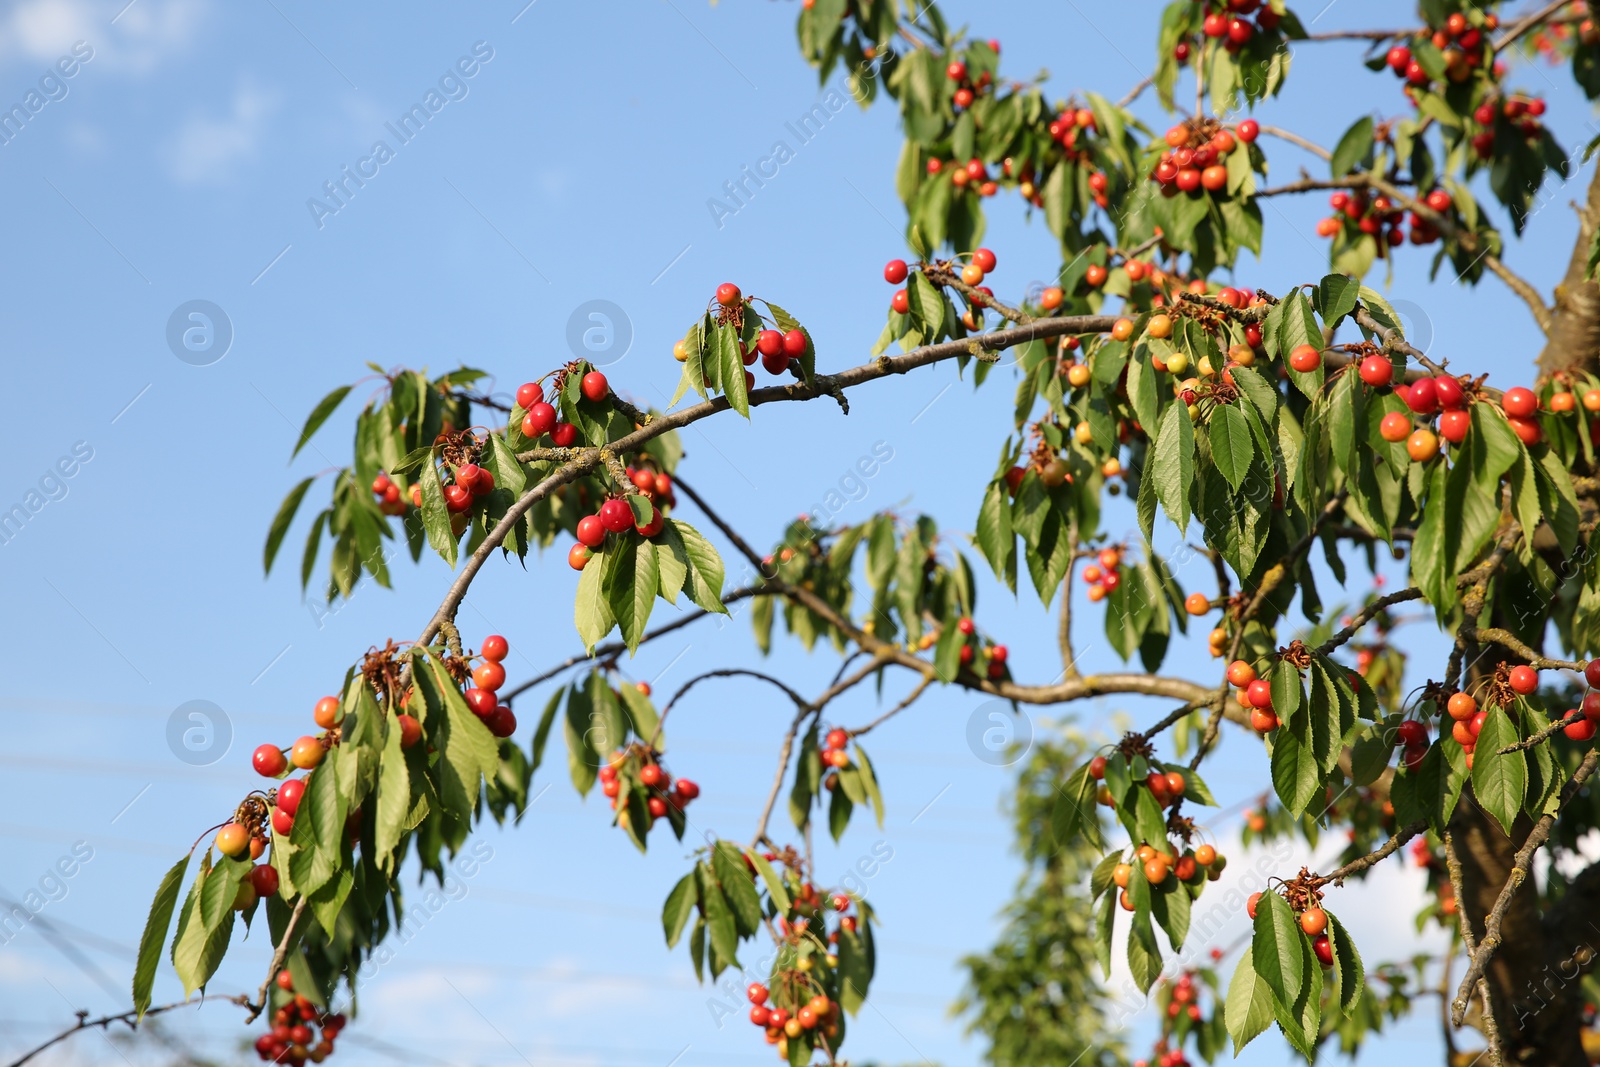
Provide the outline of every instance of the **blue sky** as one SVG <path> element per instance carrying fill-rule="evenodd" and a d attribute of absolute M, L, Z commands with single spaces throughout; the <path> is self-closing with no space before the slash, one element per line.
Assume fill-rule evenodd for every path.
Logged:
<path fill-rule="evenodd" d="M 624 309 L 634 341 L 607 371 L 620 392 L 663 405 L 679 375 L 669 349 L 721 280 L 783 304 L 814 333 L 823 370 L 860 363 L 878 334 L 889 295 L 879 269 L 903 250 L 892 177 L 900 140 L 892 110 L 845 108 L 804 143 L 787 127 L 821 97 L 793 42 L 794 2 L 530 3 L 321 7 L 295 0 L 229 5 L 200 0 L 26 0 L 0 5 L 0 103 L 49 98 L 0 152 L 0 188 L 11 208 L 0 285 L 13 394 L 0 511 L 37 492 L 50 498 L 0 551 L 11 610 L 0 623 L 10 669 L 0 708 L 0 889 L 14 897 L 39 884 L 79 840 L 93 850 L 42 913 L 81 955 L 71 958 L 36 925 L 0 946 L 0 1054 L 32 1044 L 81 1007 L 97 1013 L 125 1006 L 131 951 L 159 874 L 253 785 L 249 748 L 305 733 L 312 704 L 369 645 L 415 637 L 450 579 L 440 560 L 399 566 L 394 592 L 364 586 L 333 614 L 305 604 L 287 569 L 263 581 L 259 555 L 266 526 L 293 481 L 348 459 L 348 420 L 337 418 L 291 463 L 289 453 L 303 416 L 328 389 L 364 375 L 363 363 L 484 367 L 504 391 L 569 359 L 567 319 L 585 301 L 607 299 Z M 712 990 L 660 941 L 659 902 L 687 867 L 686 850 L 663 840 L 644 858 L 610 827 L 601 799 L 576 799 L 556 751 L 521 828 L 480 834 L 493 853 L 371 982 L 336 1062 L 389 1062 L 396 1049 L 449 1064 L 718 1064 L 765 1053 L 748 1023 L 716 1024 Z M 883 919 L 880 975 L 849 1045 L 853 1059 L 976 1065 L 982 1050 L 946 1012 L 961 983 L 954 961 L 989 944 L 1018 869 L 999 808 L 1013 777 L 968 750 L 965 727 L 980 700 L 935 692 L 870 739 L 891 812 L 882 831 L 860 818 L 840 845 L 818 848 L 824 881 L 887 849 L 867 889 Z M 821 500 L 875 447 L 893 454 L 837 516 L 854 522 L 883 507 L 931 513 L 947 531 L 968 530 L 1010 416 L 1007 375 L 976 394 L 946 366 L 858 389 L 847 418 L 825 404 L 776 406 L 688 430 L 686 474 L 757 544 Z M 1010 76 L 1049 68 L 1056 97 L 1086 86 L 1117 98 L 1150 68 L 1158 5 L 992 5 L 951 1 L 947 16 L 1001 42 Z M 733 681 L 702 688 L 673 717 L 672 768 L 702 783 L 695 828 L 742 840 L 753 826 L 788 712 L 765 691 Z M 1392 290 L 1433 351 L 1464 373 L 1518 368 L 1539 346 L 1528 312 L 1491 279 L 1477 290 L 1426 280 L 1427 254 L 1405 250 Z M 514 682 L 571 653 L 573 575 L 554 554 L 542 563 L 489 565 L 459 617 L 470 644 L 491 631 L 508 635 Z M 1330 145 L 1357 113 L 1404 108 L 1396 81 L 1361 69 L 1354 44 L 1301 48 L 1285 96 L 1260 115 Z M 1237 281 L 1279 290 L 1325 273 L 1319 202 L 1270 202 L 1264 261 L 1242 263 Z M 666 691 L 702 670 L 757 658 L 745 619 L 687 630 L 624 665 Z M 1058 671 L 1049 616 L 984 581 L 978 618 L 1010 647 L 1019 678 L 1046 682 Z M 1001 201 L 990 217 L 997 292 L 1014 296 L 1059 266 L 1048 232 Z M 1371 905 L 1416 894 L 1419 876 L 1396 868 L 1334 902 L 1372 961 L 1411 938 L 1405 918 Z M 1504 258 L 1548 292 L 1570 252 L 1573 190 L 1548 189 L 1532 234 Z M 193 767 L 167 748 L 168 718 L 192 699 L 224 708 L 233 740 L 221 761 Z M 1593 136 L 1593 113 L 1559 70 L 1526 69 L 1514 83 L 1550 97 L 1549 122 L 1570 150 Z M 219 306 L 232 330 L 226 353 L 178 358 L 166 339 L 173 312 L 196 299 Z M 1226 807 L 1266 785 L 1259 745 L 1230 735 L 1208 777 Z M 234 1007 L 210 1005 L 167 1026 L 189 1046 L 224 1057 L 248 1036 Z M 793 156 L 738 212 L 718 219 L 707 202 L 783 141 Z M 782 646 L 767 666 L 807 693 L 825 686 L 837 661 Z M 268 954 L 259 937 L 233 951 L 212 988 L 254 989 Z M 1113 732 L 1116 714 L 1149 722 L 1161 705 L 1110 699 L 1072 709 L 1086 731 Z M 1079 647 L 1093 666 L 1115 665 L 1089 605 L 1079 604 Z M 116 1061 L 102 1036 L 85 1035 L 42 1062 Z M 1399 1053 L 1436 1051 L 1437 1025 L 1423 1017 L 1394 1031 Z M 387 129 L 433 90 L 445 103 L 404 143 Z M 1289 145 L 1265 143 L 1275 179 L 1322 166 Z M 870 687 L 839 702 L 831 716 L 858 725 L 875 713 Z M 368 175 L 331 214 L 323 187 L 347 169 Z M 1366 5 L 1333 2 L 1314 28 L 1356 26 Z M 1201 648 L 1182 647 L 1170 670 L 1214 671 Z M 1441 649 L 1416 626 L 1419 682 Z M 1282 1045 L 1267 1037 L 1242 1062 L 1281 1063 Z M 1108 529 L 1133 532 L 1130 509 L 1111 507 Z M 181 992 L 164 972 L 157 999 Z M 381 138 L 393 157 L 367 163 Z M 1179 575 L 1203 589 L 1203 566 Z M 1161 123 L 1148 95 L 1137 111 Z"/>

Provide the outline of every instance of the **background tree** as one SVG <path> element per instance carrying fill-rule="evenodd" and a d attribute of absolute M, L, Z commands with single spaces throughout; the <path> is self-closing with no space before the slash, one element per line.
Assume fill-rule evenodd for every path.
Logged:
<path fill-rule="evenodd" d="M 1376 989 L 1394 970 L 1367 967 L 1333 911 L 1338 886 L 1421 840 L 1468 959 L 1450 1014 L 1481 1029 L 1493 1062 L 1583 1063 L 1579 977 L 1593 960 L 1581 929 L 1598 876 L 1531 878 L 1535 852 L 1588 830 L 1600 696 L 1541 682 L 1538 671 L 1596 672 L 1540 653 L 1548 635 L 1571 656 L 1593 655 L 1593 436 L 1600 299 L 1592 279 L 1600 185 L 1591 185 L 1569 272 L 1551 305 L 1507 266 L 1481 188 L 1519 233 L 1547 176 L 1574 165 L 1541 121 L 1542 102 L 1509 86 L 1509 58 L 1532 41 L 1563 57 L 1588 96 L 1598 94 L 1594 21 L 1575 3 L 1548 4 L 1502 24 L 1497 8 L 1424 3 L 1421 26 L 1373 32 L 1375 76 L 1399 75 L 1417 116 L 1356 122 L 1322 141 L 1238 115 L 1292 85 L 1290 43 L 1312 38 L 1282 3 L 1172 4 L 1160 22 L 1153 90 L 1170 108 L 1192 80 L 1195 106 L 1159 137 L 1103 94 L 1060 102 L 999 75 L 1000 47 L 950 28 L 937 8 L 851 0 L 817 0 L 799 12 L 800 50 L 826 77 L 840 65 L 859 101 L 890 96 L 908 133 L 898 177 L 915 261 L 884 268 L 897 290 L 873 361 L 835 372 L 792 313 L 725 283 L 677 342 L 684 380 L 664 413 L 635 406 L 581 360 L 522 387 L 509 411 L 472 391 L 482 372 L 389 371 L 356 420 L 354 459 L 310 524 L 300 574 L 309 583 L 328 539 L 328 595 L 349 597 L 363 571 L 387 585 L 386 538 L 440 553 L 460 574 L 415 642 L 375 646 L 313 714 L 320 733 L 254 752 L 269 787 L 246 797 L 191 868 L 193 848 L 158 887 L 134 980 L 135 1014 L 145 1012 L 163 954 L 190 991 L 204 987 L 244 923 L 263 911 L 274 949 L 262 987 L 239 1002 L 272 1025 L 256 1044 L 264 1059 L 324 1060 L 346 1023 L 335 1002 L 404 916 L 399 871 L 411 855 L 441 883 L 481 817 L 518 818 L 558 722 L 574 787 L 610 797 L 618 827 L 642 850 L 659 823 L 681 838 L 700 787 L 665 770 L 665 720 L 685 692 L 733 675 L 761 679 L 793 707 L 770 793 L 747 840 L 709 839 L 663 906 L 664 933 L 714 979 L 752 969 L 751 1018 L 791 1064 L 834 1059 L 869 988 L 878 954 L 871 904 L 816 874 L 815 821 L 837 837 L 861 807 L 882 818 L 884 800 L 861 738 L 935 685 L 956 685 L 1020 704 L 1057 705 L 1109 693 L 1165 698 L 1177 707 L 1054 783 L 1051 849 L 1096 836 L 1098 798 L 1116 818 L 1089 881 L 1101 967 L 1117 952 L 1146 992 L 1186 941 L 1196 906 L 1224 863 L 1187 812 L 1214 802 L 1201 772 L 1226 720 L 1259 734 L 1282 829 L 1313 837 L 1327 821 L 1350 824 L 1349 862 L 1326 872 L 1288 871 L 1249 903 L 1254 935 L 1225 984 L 1180 974 L 1157 1002 L 1185 1005 L 1161 1055 L 1166 1066 L 1244 1046 L 1273 1024 L 1308 1058 L 1331 1033 L 1350 1047 L 1408 1000 Z M 1103 607 L 1109 645 L 1144 670 L 1082 674 L 1063 610 L 1060 679 L 1031 685 L 1014 678 L 1007 649 L 977 624 L 975 568 L 932 517 L 889 514 L 835 528 L 802 517 L 759 552 L 679 475 L 678 428 L 787 401 L 848 405 L 851 389 L 948 360 L 983 383 L 1009 351 L 1019 375 L 1015 424 L 975 505 L 974 549 L 1013 590 L 1021 570 L 1046 606 L 1082 571 Z M 1409 240 L 1468 281 L 1509 284 L 1550 338 L 1533 390 L 1458 376 L 1406 340 L 1400 315 L 1360 278 Z M 525 554 L 559 540 L 580 577 L 574 620 L 587 654 L 521 686 L 507 685 L 505 639 L 488 635 L 469 653 L 455 619 L 471 583 L 495 552 Z M 748 666 L 699 674 L 664 703 L 613 676 L 621 653 L 745 599 L 764 647 L 778 615 L 807 648 L 825 637 L 843 657 L 833 682 L 813 697 Z M 1332 190 L 1331 273 L 1247 292 L 1206 280 L 1260 246 L 1264 198 Z M 1042 213 L 1065 259 L 1058 282 L 1006 301 L 983 285 L 1001 264 L 982 243 L 985 200 L 1014 191 Z M 1373 679 L 1386 607 L 1424 600 L 1454 649 L 1419 694 Z M 1411 584 L 1329 624 L 1310 559 L 1317 547 L 1337 580 L 1378 543 L 1409 556 Z M 1157 517 L 1202 533 L 1216 585 L 1185 592 L 1152 544 Z M 1159 673 L 1174 637 L 1203 616 L 1226 677 L 1197 681 Z M 830 702 L 857 685 L 909 681 L 879 718 L 846 728 L 823 720 Z M 1267 187 L 1263 134 L 1326 157 L 1330 174 Z M 1109 543 L 1099 519 L 1113 488 L 1135 500 L 1142 543 Z M 679 493 L 748 565 L 751 580 L 730 589 L 719 550 L 678 512 Z M 507 698 L 560 677 L 523 749 Z M 270 569 L 312 485 L 293 488 L 266 539 Z M 298 442 L 305 445 L 351 392 L 342 387 L 315 408 Z M 657 596 L 699 611 L 650 629 Z M 773 818 L 785 792 L 792 838 Z M 1371 659 L 1338 660 L 1359 639 Z M 754 362 L 777 383 L 755 388 Z"/>

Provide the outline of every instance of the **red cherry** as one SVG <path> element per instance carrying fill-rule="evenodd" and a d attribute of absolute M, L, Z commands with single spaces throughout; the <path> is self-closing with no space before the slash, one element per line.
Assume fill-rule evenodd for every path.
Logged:
<path fill-rule="evenodd" d="M 528 407 L 522 426 L 524 435 L 530 438 L 536 438 L 550 432 L 557 423 L 557 415 L 555 407 L 539 399 Z"/>
<path fill-rule="evenodd" d="M 1201 181 L 1200 171 L 1192 167 L 1184 167 L 1179 169 L 1175 181 L 1178 188 L 1185 192 L 1191 192 L 1200 187 Z"/>
<path fill-rule="evenodd" d="M 604 399 L 609 394 L 609 385 L 606 376 L 601 372 L 596 370 L 585 374 L 580 383 L 580 388 L 584 397 L 594 403 Z"/>
<path fill-rule="evenodd" d="M 1312 946 L 1314 953 L 1323 967 L 1331 967 L 1334 961 L 1332 948 L 1330 939 L 1325 933 L 1312 939 Z"/>
<path fill-rule="evenodd" d="M 1433 379 L 1438 402 L 1441 408 L 1448 410 L 1453 410 L 1462 407 L 1465 402 L 1465 394 L 1458 380 L 1450 375 L 1440 375 Z"/>
<path fill-rule="evenodd" d="M 477 687 L 492 693 L 497 691 L 504 683 L 506 679 L 506 673 L 504 668 L 499 662 L 489 661 L 481 664 L 472 670 L 473 681 Z"/>
<path fill-rule="evenodd" d="M 276 778 L 287 768 L 288 762 L 282 750 L 269 743 L 258 746 L 252 755 L 252 764 L 257 773 L 265 777 Z"/>
<path fill-rule="evenodd" d="M 1265 679 L 1258 678 L 1254 681 L 1250 682 L 1246 690 L 1251 707 L 1260 710 L 1272 710 L 1272 699 L 1271 684 Z"/>
<path fill-rule="evenodd" d="M 1526 446 L 1532 446 L 1539 443 L 1542 439 L 1542 429 L 1537 419 L 1511 417 L 1507 419 L 1513 430 Z"/>
<path fill-rule="evenodd" d="M 908 266 L 904 260 L 895 259 L 888 262 L 884 269 L 884 278 L 889 284 L 898 285 L 904 281 L 908 275 Z"/>
<path fill-rule="evenodd" d="M 1384 357 L 1376 355 L 1370 355 L 1362 359 L 1359 368 L 1359 373 L 1362 380 L 1367 384 L 1374 387 L 1381 387 L 1389 385 L 1393 378 L 1393 366 L 1391 361 Z"/>
<path fill-rule="evenodd" d="M 1412 747 L 1427 743 L 1427 730 L 1422 722 L 1415 720 L 1404 720 L 1397 729 L 1397 736 L 1400 742 L 1408 747 Z"/>
<path fill-rule="evenodd" d="M 1006 645 L 998 644 L 992 647 L 990 651 L 990 657 L 993 662 L 1002 663 L 1006 662 L 1008 655 L 1008 649 Z"/>
<path fill-rule="evenodd" d="M 684 802 L 690 801 L 700 796 L 700 789 L 696 783 L 688 779 L 679 778 L 675 784 L 675 790 Z"/>
<path fill-rule="evenodd" d="M 581 571 L 585 567 L 592 555 L 590 548 L 580 543 L 575 543 L 569 549 L 567 560 L 572 569 Z"/>
<path fill-rule="evenodd" d="M 401 745 L 403 749 L 409 749 L 421 739 L 422 731 L 420 722 L 409 714 L 401 713 L 396 719 L 401 732 Z"/>
<path fill-rule="evenodd" d="M 516 404 L 526 412 L 537 402 L 541 401 L 543 395 L 541 386 L 533 381 L 519 386 L 516 392 Z"/>
<path fill-rule="evenodd" d="M 762 366 L 770 374 L 778 375 L 787 370 L 790 362 L 790 357 L 781 351 L 771 356 L 762 355 Z"/>
<path fill-rule="evenodd" d="M 1460 444 L 1465 438 L 1470 428 L 1471 423 L 1470 414 L 1463 410 L 1447 410 L 1441 414 L 1439 424 L 1440 435 L 1453 444 Z"/>
<path fill-rule="evenodd" d="M 1534 415 L 1538 408 L 1538 401 L 1536 396 L 1530 389 L 1518 386 L 1506 391 L 1502 399 L 1502 408 L 1508 416 L 1518 418 L 1528 418 Z"/>
<path fill-rule="evenodd" d="M 622 533 L 632 528 L 634 524 L 634 516 L 632 508 L 624 501 L 613 498 L 604 502 L 599 509 L 598 517 L 605 529 L 613 533 Z"/>
<path fill-rule="evenodd" d="M 302 769 L 311 769 L 320 764 L 326 753 L 320 742 L 314 737 L 302 736 L 292 746 L 289 757 L 292 764 Z"/>
<path fill-rule="evenodd" d="M 1090 760 L 1088 767 L 1088 772 L 1091 778 L 1095 780 L 1103 780 L 1107 763 L 1106 757 L 1100 756 L 1096 756 Z"/>
<path fill-rule="evenodd" d="M 777 355 L 782 351 L 782 336 L 777 330 L 764 330 L 759 333 L 756 340 L 756 350 L 762 357 Z"/>
<path fill-rule="evenodd" d="M 1509 673 L 1509 684 L 1514 691 L 1522 695 L 1530 695 L 1537 690 L 1539 683 L 1538 672 L 1531 667 L 1524 665 L 1519 665 L 1511 669 Z"/>
<path fill-rule="evenodd" d="M 480 653 L 484 659 L 494 662 L 502 662 L 509 651 L 508 641 L 501 635 L 490 635 L 484 639 L 480 648 Z"/>
<path fill-rule="evenodd" d="M 1592 687 L 1600 688 L 1600 657 L 1588 662 L 1584 669 L 1584 676 L 1587 683 Z"/>
<path fill-rule="evenodd" d="M 606 532 L 601 520 L 596 514 L 582 517 L 578 522 L 576 528 L 576 537 L 581 544 L 590 548 L 598 548 L 603 543 Z"/>
<path fill-rule="evenodd" d="M 659 509 L 652 503 L 651 508 L 651 518 L 644 523 L 635 526 L 635 531 L 645 538 L 651 538 L 661 533 L 666 520 Z"/>
<path fill-rule="evenodd" d="M 1247 901 L 1247 914 L 1252 920 L 1256 918 L 1258 906 L 1260 900 L 1263 894 L 1260 891 L 1251 895 Z"/>
<path fill-rule="evenodd" d="M 1438 405 L 1437 386 L 1432 378 L 1423 378 L 1411 384 L 1403 399 L 1409 408 L 1417 414 L 1428 415 L 1435 411 Z"/>
<path fill-rule="evenodd" d="M 1290 366 L 1298 372 L 1308 373 L 1317 369 L 1321 363 L 1321 353 L 1314 345 L 1304 344 L 1295 348 L 1291 353 L 1289 359 Z"/>
<path fill-rule="evenodd" d="M 1410 65 L 1412 58 L 1409 48 L 1402 45 L 1398 45 L 1391 48 L 1388 52 L 1385 60 L 1388 67 L 1398 75 L 1402 75 Z"/>
<path fill-rule="evenodd" d="M 496 696 L 493 692 L 474 686 L 465 691 L 464 698 L 471 711 L 480 718 L 485 718 L 492 714 L 498 703 Z"/>
<path fill-rule="evenodd" d="M 994 253 L 986 248 L 979 248 L 972 253 L 971 262 L 976 265 L 986 274 L 992 273 L 996 267 L 997 259 Z"/>
<path fill-rule="evenodd" d="M 514 734 L 517 724 L 515 716 L 510 706 L 499 705 L 484 721 L 495 738 L 507 738 Z"/>
<path fill-rule="evenodd" d="M 650 796 L 647 801 L 647 809 L 652 818 L 660 818 L 665 816 L 667 809 L 666 803 L 662 798 L 655 796 Z"/>
<path fill-rule="evenodd" d="M 717 289 L 715 294 L 717 302 L 725 307 L 731 307 L 740 303 L 742 296 L 739 287 L 731 283 L 722 283 Z"/>
<path fill-rule="evenodd" d="M 287 837 L 292 833 L 293 821 L 293 816 L 282 808 L 278 807 L 273 810 L 271 821 L 274 832 L 280 836 Z"/>
<path fill-rule="evenodd" d="M 272 897 L 277 895 L 279 884 L 279 875 L 275 868 L 265 863 L 251 868 L 248 876 L 251 884 L 258 896 L 263 897 Z"/>
<path fill-rule="evenodd" d="M 807 337 L 803 330 L 796 328 L 786 332 L 783 337 L 783 353 L 791 359 L 797 359 L 804 355 L 807 344 Z"/>
<path fill-rule="evenodd" d="M 572 447 L 576 442 L 578 435 L 576 426 L 570 423 L 557 423 L 550 431 L 553 444 L 558 447 Z"/>
<path fill-rule="evenodd" d="M 641 768 L 639 775 L 640 782 L 648 787 L 655 787 L 660 786 L 666 774 L 658 764 L 648 764 Z"/>
<path fill-rule="evenodd" d="M 827 748 L 836 750 L 845 748 L 848 743 L 848 735 L 846 731 L 840 728 L 834 728 L 827 733 L 825 740 L 825 744 Z"/>
<path fill-rule="evenodd" d="M 1259 124 L 1253 119 L 1246 119 L 1239 123 L 1236 129 L 1237 137 L 1246 143 L 1253 143 L 1259 135 L 1260 129 Z"/>
<path fill-rule="evenodd" d="M 278 787 L 275 804 L 277 809 L 284 812 L 287 816 L 293 817 L 297 811 L 299 803 L 306 787 L 306 778 L 293 778 L 285 781 Z"/>
<path fill-rule="evenodd" d="M 957 627 L 960 633 L 964 635 L 972 635 L 975 631 L 975 622 L 969 617 L 963 617 L 957 622 Z"/>
<path fill-rule="evenodd" d="M 1587 741 L 1592 739 L 1600 726 L 1595 720 L 1580 717 L 1563 728 L 1563 732 L 1567 738 L 1576 741 Z"/>
<path fill-rule="evenodd" d="M 448 511 L 452 513 L 463 513 L 471 507 L 471 494 L 461 486 L 452 484 L 444 487 L 443 493 Z"/>
<path fill-rule="evenodd" d="M 909 313 L 909 298 L 906 289 L 900 289 L 895 292 L 891 299 L 891 307 L 894 312 L 901 314 L 905 314 Z"/>

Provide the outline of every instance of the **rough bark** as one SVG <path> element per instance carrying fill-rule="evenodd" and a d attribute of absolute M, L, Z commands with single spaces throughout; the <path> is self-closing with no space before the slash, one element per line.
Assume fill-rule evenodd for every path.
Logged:
<path fill-rule="evenodd" d="M 1565 369 L 1595 370 L 1600 364 L 1600 285 L 1586 279 L 1588 261 L 1596 227 L 1600 224 L 1600 167 L 1598 167 L 1589 185 L 1585 204 L 1579 206 L 1579 234 L 1563 280 L 1556 288 L 1554 311 L 1546 345 L 1539 358 L 1539 369 L 1544 375 Z"/>

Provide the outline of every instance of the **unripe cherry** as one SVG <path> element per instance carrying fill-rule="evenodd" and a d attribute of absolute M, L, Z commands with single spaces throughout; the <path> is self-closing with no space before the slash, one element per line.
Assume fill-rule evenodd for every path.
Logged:
<path fill-rule="evenodd" d="M 299 769 L 312 769 L 320 764 L 325 755 L 325 750 L 317 738 L 309 736 L 301 736 L 293 745 L 290 755 L 290 762 Z"/>
<path fill-rule="evenodd" d="M 317 725 L 324 729 L 331 729 L 339 719 L 341 707 L 339 699 L 332 696 L 326 696 L 318 700 L 314 708 L 313 718 Z"/>

